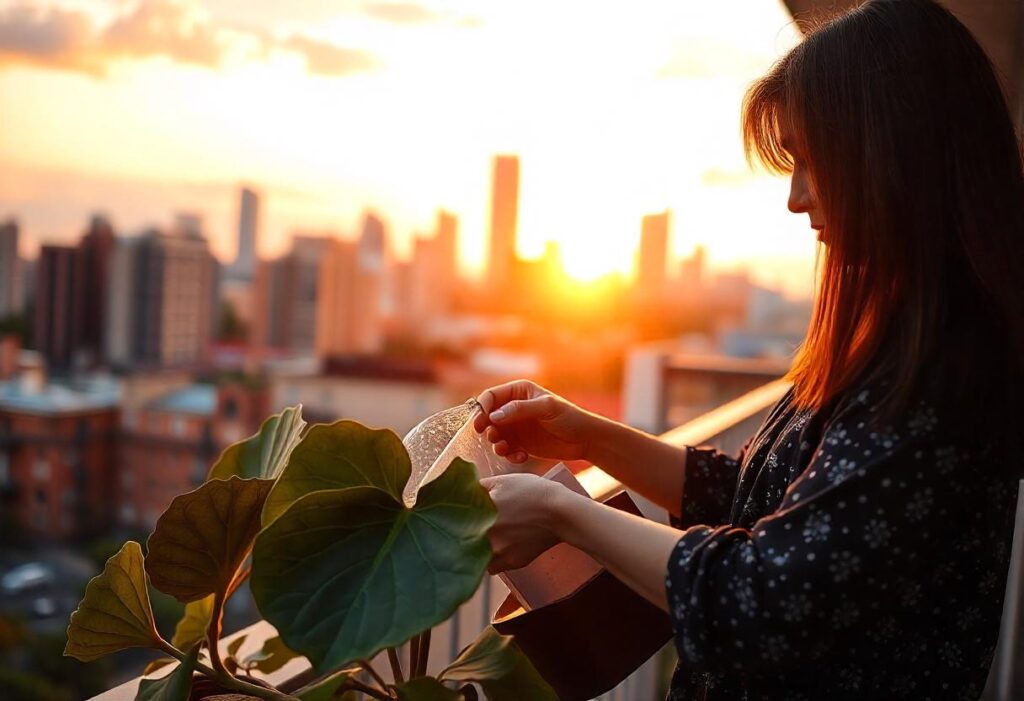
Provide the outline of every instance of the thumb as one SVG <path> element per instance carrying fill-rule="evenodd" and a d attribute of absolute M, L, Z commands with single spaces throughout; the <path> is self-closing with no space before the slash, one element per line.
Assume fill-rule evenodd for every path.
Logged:
<path fill-rule="evenodd" d="M 549 394 L 526 400 L 514 400 L 507 403 L 490 414 L 488 418 L 495 424 L 506 424 L 529 419 L 549 418 L 553 416 L 555 405 L 554 399 Z"/>

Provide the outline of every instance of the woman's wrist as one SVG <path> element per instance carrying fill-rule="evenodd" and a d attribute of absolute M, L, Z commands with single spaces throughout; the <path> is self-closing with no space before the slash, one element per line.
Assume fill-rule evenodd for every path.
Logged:
<path fill-rule="evenodd" d="M 549 529 L 559 540 L 578 547 L 577 538 L 578 534 L 579 512 L 589 503 L 593 503 L 590 498 L 581 495 L 565 487 L 558 485 L 559 488 L 551 490 L 550 500 L 548 505 Z"/>

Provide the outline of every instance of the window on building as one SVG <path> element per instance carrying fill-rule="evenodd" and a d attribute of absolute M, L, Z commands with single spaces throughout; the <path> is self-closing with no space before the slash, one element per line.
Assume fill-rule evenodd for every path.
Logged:
<path fill-rule="evenodd" d="M 181 416 L 174 416 L 172 419 L 172 434 L 176 437 L 182 437 L 185 433 L 185 419 Z"/>
<path fill-rule="evenodd" d="M 49 462 L 45 456 L 37 456 L 33 464 L 32 472 L 33 478 L 39 481 L 44 481 L 49 479 L 51 474 Z"/>
<path fill-rule="evenodd" d="M 37 488 L 34 493 L 37 504 L 45 504 L 47 499 L 45 490 L 41 488 Z"/>
<path fill-rule="evenodd" d="M 10 482 L 10 460 L 8 452 L 0 452 L 0 487 L 7 486 Z"/>
<path fill-rule="evenodd" d="M 120 519 L 123 525 L 135 525 L 137 518 L 134 506 L 128 503 L 122 503 L 120 507 Z"/>
<path fill-rule="evenodd" d="M 230 397 L 225 401 L 223 412 L 225 417 L 232 419 L 238 417 L 238 403 L 234 397 Z"/>

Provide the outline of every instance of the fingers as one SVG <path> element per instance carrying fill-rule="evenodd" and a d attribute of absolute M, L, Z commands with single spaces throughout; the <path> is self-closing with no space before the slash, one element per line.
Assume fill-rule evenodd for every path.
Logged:
<path fill-rule="evenodd" d="M 528 458 L 528 452 L 519 448 L 514 448 L 507 440 L 503 438 L 498 430 L 493 426 L 488 426 L 484 431 L 484 435 L 487 440 L 494 444 L 493 449 L 496 454 L 505 458 L 511 462 L 519 464 L 525 462 Z"/>
<path fill-rule="evenodd" d="M 482 411 L 474 421 L 474 427 L 479 433 L 489 424 L 488 416 L 494 411 L 511 401 L 527 399 L 535 396 L 540 389 L 536 384 L 529 380 L 521 379 L 502 384 L 485 390 L 477 397 L 477 401 L 480 405 Z"/>
<path fill-rule="evenodd" d="M 529 419 L 537 419 L 551 416 L 555 405 L 555 399 L 550 395 L 543 395 L 535 398 L 524 400 L 512 400 L 489 414 L 488 419 L 495 424 L 502 424 Z"/>

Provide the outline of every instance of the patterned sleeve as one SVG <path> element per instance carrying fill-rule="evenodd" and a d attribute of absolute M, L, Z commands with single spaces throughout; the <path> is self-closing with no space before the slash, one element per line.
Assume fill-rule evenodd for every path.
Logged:
<path fill-rule="evenodd" d="M 680 516 L 670 515 L 670 524 L 675 528 L 683 529 L 696 524 L 725 524 L 729 518 L 743 456 L 750 443 L 749 439 L 737 457 L 732 457 L 708 446 L 686 446 L 684 468 L 685 474 Z"/>
<path fill-rule="evenodd" d="M 689 670 L 717 673 L 741 670 L 745 673 L 805 665 L 844 643 L 857 626 L 880 620 L 887 611 L 896 616 L 909 576 L 920 582 L 933 564 L 935 543 L 971 538 L 957 524 L 974 521 L 971 502 L 958 493 L 951 474 L 965 457 L 960 448 L 935 437 L 933 412 L 922 406 L 909 421 L 877 431 L 865 426 L 867 407 L 842 412 L 827 428 L 808 466 L 789 486 L 778 509 L 746 529 L 727 525 L 693 525 L 684 531 L 667 563 L 666 589 L 680 663 Z"/>

